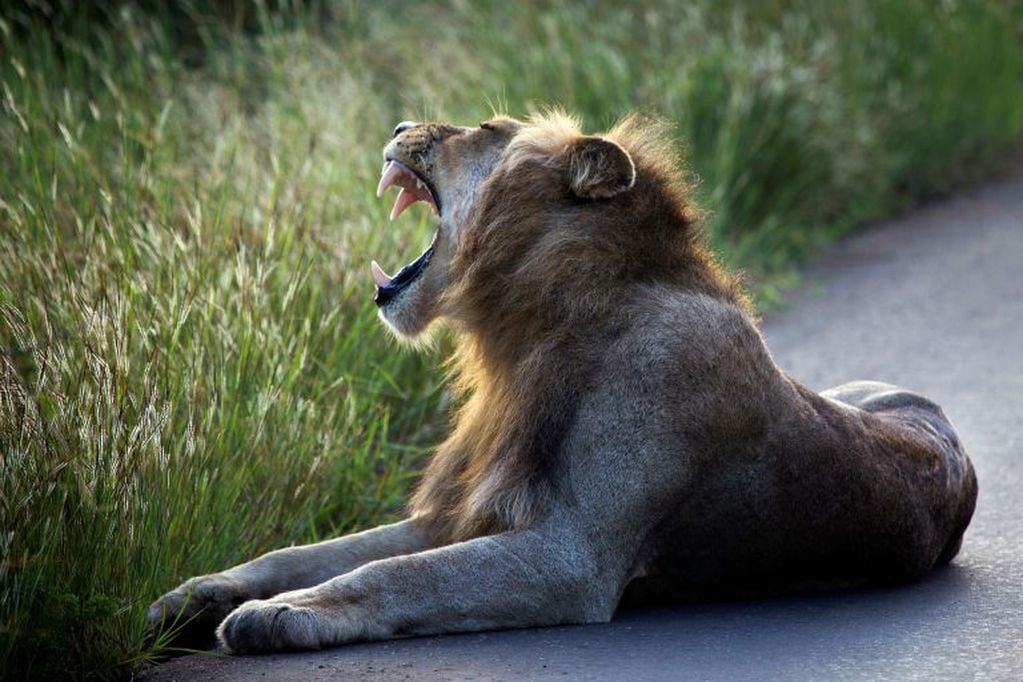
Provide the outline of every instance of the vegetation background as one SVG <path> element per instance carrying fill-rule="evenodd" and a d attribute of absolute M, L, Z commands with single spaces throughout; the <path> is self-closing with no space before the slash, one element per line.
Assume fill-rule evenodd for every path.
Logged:
<path fill-rule="evenodd" d="M 390 227 L 387 204 L 373 197 L 384 143 L 398 120 L 440 118 L 473 124 L 497 109 L 519 116 L 547 103 L 564 105 L 595 131 L 637 108 L 669 118 L 699 183 L 709 236 L 729 264 L 746 268 L 761 302 L 771 306 L 802 256 L 841 232 L 986 174 L 1023 141 L 1023 6 L 1017 1 L 924 0 L 603 2 L 377 2 L 25 0 L 0 9 L 0 636 L 0 676 L 126 677 L 163 649 L 145 638 L 144 607 L 187 576 L 225 567 L 272 548 L 365 527 L 396 514 L 422 455 L 444 428 L 443 339 L 423 357 L 398 349 L 376 321 L 367 264 L 372 255 L 392 269 L 419 253 L 431 228 L 425 211 Z"/>

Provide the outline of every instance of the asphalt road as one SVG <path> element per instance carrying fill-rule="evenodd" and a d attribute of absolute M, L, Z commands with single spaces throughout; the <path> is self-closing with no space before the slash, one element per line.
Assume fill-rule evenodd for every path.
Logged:
<path fill-rule="evenodd" d="M 778 363 L 801 381 L 818 390 L 852 379 L 877 379 L 915 389 L 939 402 L 957 427 L 978 472 L 981 496 L 960 556 L 951 565 L 908 587 L 849 591 L 763 600 L 704 604 L 622 613 L 605 626 L 566 627 L 441 637 L 357 645 L 316 653 L 239 657 L 190 656 L 161 666 L 146 677 L 150 680 L 344 679 L 349 680 L 524 680 L 829 679 L 1023 679 L 1023 371 L 1023 178 L 988 186 L 859 233 L 823 255 L 807 277 L 808 285 L 788 311 L 768 318 L 763 330 Z"/>

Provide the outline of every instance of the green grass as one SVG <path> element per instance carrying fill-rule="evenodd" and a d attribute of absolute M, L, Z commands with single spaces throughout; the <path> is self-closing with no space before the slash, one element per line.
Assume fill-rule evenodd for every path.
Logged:
<path fill-rule="evenodd" d="M 426 214 L 388 226 L 386 205 L 373 196 L 382 146 L 396 120 L 437 117 L 473 124 L 497 108 L 519 115 L 544 104 L 562 104 L 596 130 L 637 108 L 672 120 L 699 184 L 710 236 L 728 263 L 749 269 L 761 301 L 772 305 L 800 258 L 844 230 L 977 178 L 1023 140 L 1023 29 L 1019 4 L 912 0 L 807 2 L 545 3 L 526 13 L 515 3 L 450 1 L 428 6 L 393 2 L 316 4 L 235 2 L 212 14 L 200 3 L 151 2 L 88 16 L 70 9 L 48 29 L 15 8 L 0 22 L 0 669 L 8 676 L 125 676 L 159 649 L 145 643 L 144 609 L 148 602 L 189 575 L 221 568 L 271 548 L 359 528 L 396 514 L 421 456 L 444 430 L 443 346 L 415 356 L 396 347 L 376 322 L 367 263 L 373 255 L 392 268 L 418 252 L 430 228 Z"/>

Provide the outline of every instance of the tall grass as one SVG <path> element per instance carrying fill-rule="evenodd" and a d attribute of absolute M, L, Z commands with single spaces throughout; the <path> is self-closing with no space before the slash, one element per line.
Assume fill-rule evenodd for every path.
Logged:
<path fill-rule="evenodd" d="M 435 117 L 473 123 L 498 108 L 520 115 L 541 104 L 561 103 L 598 129 L 637 107 L 670 118 L 700 183 L 711 237 L 729 262 L 749 268 L 766 301 L 797 259 L 840 231 L 974 178 L 1019 142 L 1023 133 L 1023 32 L 1018 4 L 913 0 L 812 2 L 543 3 L 526 12 L 516 3 L 450 1 L 427 6 L 394 2 L 313 4 L 237 2 L 214 14 L 198 3 L 117 4 L 107 13 L 71 16 L 45 27 L 32 14 L 11 9 L 0 22 L 0 459 L 0 668 L 7 677 L 126 675 L 156 650 L 145 642 L 144 605 L 188 575 L 217 569 L 277 546 L 363 527 L 396 513 L 420 456 L 443 430 L 446 394 L 437 367 L 442 348 L 414 357 L 391 343 L 375 321 L 366 262 L 374 255 L 393 267 L 415 255 L 430 229 L 425 213 L 389 228 L 384 205 L 373 197 L 380 148 L 397 119 Z"/>

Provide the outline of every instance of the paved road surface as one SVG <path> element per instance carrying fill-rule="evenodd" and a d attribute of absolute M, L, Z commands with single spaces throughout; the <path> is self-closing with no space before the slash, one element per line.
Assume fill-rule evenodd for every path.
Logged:
<path fill-rule="evenodd" d="M 353 680 L 631 680 L 808 678 L 919 679 L 1023 679 L 1023 399 L 1023 179 L 1005 181 L 923 209 L 906 218 L 866 230 L 826 253 L 808 278 L 808 292 L 796 297 L 790 310 L 769 319 L 764 332 L 779 364 L 816 390 L 859 377 L 878 379 L 916 389 L 938 401 L 958 428 L 978 471 L 980 489 L 978 508 L 958 559 L 909 588 L 849 591 L 757 601 L 707 604 L 621 614 L 607 626 L 567 627 L 443 637 L 359 645 L 318 653 L 229 658 L 191 656 L 163 665 L 148 680 L 336 679 Z"/>

